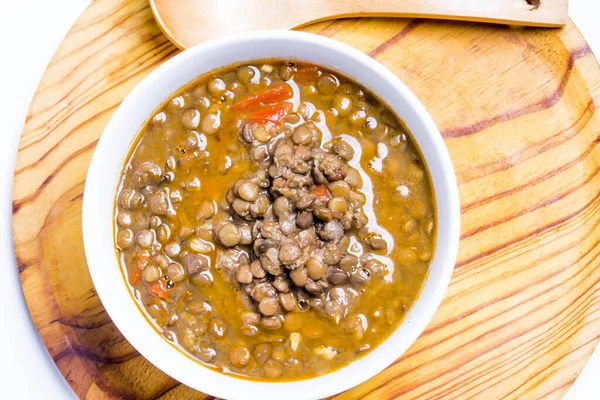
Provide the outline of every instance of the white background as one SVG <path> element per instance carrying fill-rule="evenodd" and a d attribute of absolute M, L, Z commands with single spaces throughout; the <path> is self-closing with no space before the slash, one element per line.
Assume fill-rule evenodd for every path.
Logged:
<path fill-rule="evenodd" d="M 11 215 L 12 181 L 17 145 L 29 105 L 40 78 L 54 51 L 75 20 L 88 5 L 89 0 L 0 0 L 0 37 L 4 41 L 0 62 L 0 166 L 0 319 L 3 323 L 0 333 L 0 377 L 2 398 L 29 399 L 54 399 L 75 398 L 73 393 L 52 362 L 32 323 L 23 296 L 14 259 L 11 225 Z M 599 25 L 600 9 L 597 0 L 570 0 L 570 15 L 589 43 L 596 55 L 600 57 L 600 31 Z M 600 349 L 597 349 L 592 358 L 574 385 L 565 396 L 565 400 L 600 400 Z"/>

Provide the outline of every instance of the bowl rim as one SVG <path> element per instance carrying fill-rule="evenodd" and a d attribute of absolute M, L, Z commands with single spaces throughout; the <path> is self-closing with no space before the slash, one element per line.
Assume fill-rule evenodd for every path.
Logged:
<path fill-rule="evenodd" d="M 127 95 L 106 126 L 93 155 L 86 180 L 83 199 L 82 224 L 85 253 L 93 283 L 104 307 L 119 330 L 140 354 L 165 373 L 196 390 L 227 399 L 244 398 L 269 398 L 281 396 L 291 399 L 327 397 L 349 389 L 369 379 L 393 363 L 421 334 L 437 310 L 445 294 L 452 275 L 457 254 L 460 231 L 460 207 L 457 183 L 449 153 L 433 120 L 422 104 L 404 83 L 380 63 L 355 48 L 328 38 L 304 32 L 277 30 L 237 34 L 210 40 L 179 53 L 159 66 L 147 76 Z M 114 283 L 114 268 L 121 274 L 121 268 L 115 256 L 112 227 L 114 215 L 110 217 L 111 235 L 111 249 L 107 248 L 107 222 L 99 219 L 106 212 L 106 183 L 118 181 L 118 176 L 107 176 L 106 167 L 113 168 L 117 160 L 111 154 L 111 144 L 120 133 L 129 112 L 140 103 L 153 104 L 145 120 L 160 106 L 169 95 L 155 99 L 148 95 L 165 74 L 196 59 L 224 49 L 246 46 L 265 47 L 271 44 L 287 44 L 293 53 L 304 46 L 316 51 L 330 52 L 341 59 L 369 72 L 388 85 L 388 90 L 406 103 L 408 110 L 398 110 L 394 104 L 385 103 L 406 122 L 405 113 L 412 113 L 421 128 L 417 136 L 412 128 L 411 135 L 422 153 L 431 177 L 436 205 L 437 229 L 436 247 L 430 270 L 420 294 L 405 318 L 394 332 L 367 355 L 331 373 L 299 381 L 273 382 L 256 381 L 217 372 L 192 359 L 166 341 L 156 330 L 131 298 L 131 293 L 124 279 L 121 285 Z M 347 73 L 347 68 L 325 64 L 327 68 L 337 70 L 373 90 L 354 74 Z M 126 153 L 138 136 L 141 125 L 137 131 L 123 133 L 131 137 Z M 116 182 L 109 191 L 113 204 L 117 186 Z M 118 169 L 120 174 L 125 159 L 119 159 Z M 218 68 L 211 68 L 198 74 L 203 75 Z M 123 303 L 123 296 L 128 296 L 130 304 Z M 428 146 L 427 155 L 423 150 L 423 142 Z M 289 58 L 283 55 L 271 57 L 280 59 Z M 181 85 L 171 90 L 171 94 L 180 89 Z M 148 329 L 141 328 L 141 319 Z M 244 58 L 238 62 L 252 61 Z M 373 92 L 382 99 L 378 91 Z"/>

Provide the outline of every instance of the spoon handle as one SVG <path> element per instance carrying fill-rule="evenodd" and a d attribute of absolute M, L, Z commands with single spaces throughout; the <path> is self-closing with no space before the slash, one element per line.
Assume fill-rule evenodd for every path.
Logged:
<path fill-rule="evenodd" d="M 350 17 L 368 17 L 372 16 L 451 19 L 519 25 L 554 27 L 565 25 L 568 20 L 567 12 L 568 0 L 148 0 L 158 24 L 169 39 L 181 48 L 187 48 L 211 38 L 238 32 L 243 32 L 261 29 L 292 29 L 320 21 Z"/>
<path fill-rule="evenodd" d="M 564 26 L 568 20 L 568 0 L 343 0 L 339 1 L 325 0 L 313 0 L 305 3 L 313 10 L 309 13 L 314 15 L 321 14 L 321 18 L 305 21 L 302 25 L 321 20 L 337 18 L 365 16 L 426 18 L 460 20 L 517 25 L 552 27 Z"/>

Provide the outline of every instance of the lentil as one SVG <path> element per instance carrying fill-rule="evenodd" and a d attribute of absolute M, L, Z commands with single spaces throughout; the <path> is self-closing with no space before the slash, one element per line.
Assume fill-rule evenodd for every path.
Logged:
<path fill-rule="evenodd" d="M 347 78 L 315 66 L 275 61 L 223 70 L 199 79 L 177 93 L 147 123 L 133 148 L 116 198 L 115 243 L 131 284 L 149 315 L 161 327 L 163 336 L 216 369 L 266 380 L 304 379 L 335 370 L 370 352 L 396 328 L 418 295 L 426 275 L 435 244 L 435 217 L 429 176 L 416 147 L 399 120 L 382 103 Z"/>

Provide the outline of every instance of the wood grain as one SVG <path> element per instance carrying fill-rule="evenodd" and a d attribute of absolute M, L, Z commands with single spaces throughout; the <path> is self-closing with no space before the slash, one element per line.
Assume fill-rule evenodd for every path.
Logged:
<path fill-rule="evenodd" d="M 578 375 L 598 341 L 600 333 L 600 113 L 600 66 L 572 22 L 561 30 L 519 29 L 468 23 L 365 18 L 321 23 L 303 29 L 334 38 L 370 54 L 391 69 L 420 97 L 442 131 L 457 173 L 462 207 L 462 236 L 456 269 L 445 300 L 424 333 L 402 358 L 371 380 L 343 394 L 338 398 L 401 399 L 559 399 Z M 14 185 L 13 217 L 14 241 L 23 289 L 35 324 L 55 363 L 79 397 L 93 399 L 130 398 L 199 399 L 207 397 L 175 382 L 140 356 L 115 328 L 96 295 L 86 267 L 81 230 L 81 200 L 87 168 L 96 143 L 111 114 L 131 89 L 154 68 L 178 52 L 155 24 L 146 1 L 97 0 L 91 4 L 65 38 L 44 75 L 31 106 L 19 148 Z"/>
<path fill-rule="evenodd" d="M 209 0 L 149 0 L 157 21 L 164 33 L 179 47 L 184 49 L 210 39 L 228 34 L 266 29 L 291 29 L 326 20 L 355 17 L 376 17 L 432 18 L 533 26 L 564 26 L 568 20 L 568 0 L 480 0 L 454 0 L 450 1 L 430 0 L 310 0 L 306 1 L 298 0 L 227 0 L 226 2 Z M 224 8 L 235 11 L 224 13 Z"/>

